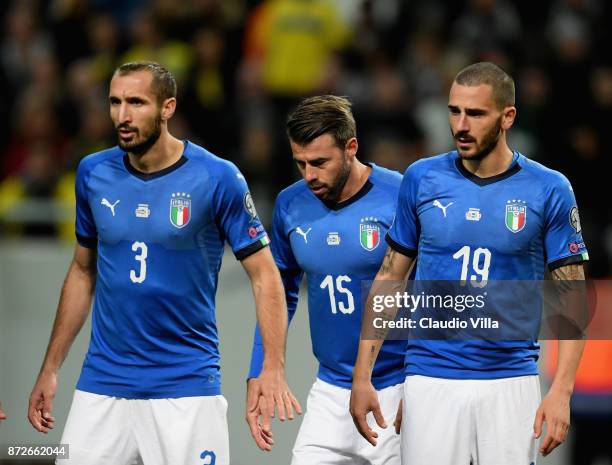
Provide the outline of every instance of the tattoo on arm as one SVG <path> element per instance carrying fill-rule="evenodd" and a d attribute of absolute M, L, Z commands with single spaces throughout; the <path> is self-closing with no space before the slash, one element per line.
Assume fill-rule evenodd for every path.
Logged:
<path fill-rule="evenodd" d="M 560 267 L 552 271 L 551 273 L 553 280 L 562 281 L 583 280 L 585 279 L 584 270 L 582 264 L 574 264 Z"/>
<path fill-rule="evenodd" d="M 388 273 L 392 270 L 396 252 L 390 247 L 388 247 L 380 269 L 380 273 L 384 274 Z"/>

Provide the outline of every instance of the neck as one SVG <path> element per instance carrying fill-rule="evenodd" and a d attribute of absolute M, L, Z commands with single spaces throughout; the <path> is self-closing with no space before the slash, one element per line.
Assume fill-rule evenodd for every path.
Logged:
<path fill-rule="evenodd" d="M 337 202 L 342 202 L 349 199 L 357 193 L 366 183 L 372 169 L 355 158 L 353 165 L 346 183 Z"/>
<path fill-rule="evenodd" d="M 477 176 L 483 178 L 491 177 L 505 172 L 509 167 L 513 158 L 513 153 L 507 145 L 505 141 L 500 139 L 499 143 L 497 145 L 485 158 L 478 160 L 461 159 L 462 164 L 468 171 Z"/>
<path fill-rule="evenodd" d="M 144 154 L 136 155 L 128 151 L 128 154 L 130 163 L 134 168 L 143 173 L 151 173 L 160 171 L 174 164 L 181 158 L 183 151 L 183 142 L 169 134 L 168 130 L 162 130 L 160 136 L 153 146 Z"/>

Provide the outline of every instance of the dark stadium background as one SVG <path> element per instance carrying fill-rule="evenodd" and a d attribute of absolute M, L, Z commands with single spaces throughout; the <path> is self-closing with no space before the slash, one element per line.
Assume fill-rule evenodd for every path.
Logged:
<path fill-rule="evenodd" d="M 178 110 L 170 125 L 173 135 L 187 138 L 236 163 L 246 176 L 263 220 L 268 224 L 275 195 L 296 177 L 282 126 L 287 112 L 302 96 L 324 93 L 344 95 L 353 100 L 362 159 L 402 171 L 416 159 L 452 149 L 446 110 L 447 93 L 455 73 L 470 62 L 488 60 L 500 65 L 516 79 L 518 118 L 508 137 L 511 147 L 565 174 L 571 180 L 579 203 L 584 235 L 592 260 L 586 268 L 589 278 L 608 279 L 612 268 L 612 215 L 608 158 L 611 151 L 610 125 L 612 121 L 611 2 L 604 0 L 547 0 L 527 1 L 481 0 L 452 1 L 430 0 L 183 0 L 5 0 L 0 3 L 1 28 L 0 43 L 0 400 L 12 418 L 0 427 L 0 442 L 18 440 L 11 430 L 17 421 L 24 432 L 25 406 L 9 405 L 10 400 L 27 397 L 40 363 L 73 238 L 74 170 L 82 156 L 116 143 L 108 115 L 107 84 L 114 68 L 121 62 L 144 59 L 160 61 L 173 71 L 179 83 Z M 287 443 L 268 457 L 254 451 L 244 425 L 237 424 L 241 439 L 232 438 L 233 463 L 285 463 L 297 426 L 293 424 L 281 438 Z M 230 423 L 241 421 L 243 381 L 249 344 L 248 336 L 243 348 L 225 347 L 224 361 L 235 360 L 243 372 L 225 374 L 225 386 L 237 392 Z M 299 390 L 304 396 L 314 376 L 305 321 L 298 321 L 292 333 L 295 351 L 311 369 Z M 244 287 L 246 278 L 228 256 L 218 299 L 220 309 L 228 306 L 223 279 Z M 244 292 L 244 308 L 232 310 L 243 326 L 238 310 L 253 316 L 249 295 Z M 563 463 L 571 445 L 565 446 L 547 463 Z M 18 343 L 31 340 L 22 361 L 31 360 L 26 370 L 16 357 L 24 350 Z M 72 385 L 62 382 L 63 407 L 68 406 Z M 76 377 L 81 360 L 73 353 L 68 360 Z M 43 441 L 32 433 L 22 440 Z M 22 379 L 10 371 L 20 366 Z M 86 333 L 79 348 L 85 350 Z"/>

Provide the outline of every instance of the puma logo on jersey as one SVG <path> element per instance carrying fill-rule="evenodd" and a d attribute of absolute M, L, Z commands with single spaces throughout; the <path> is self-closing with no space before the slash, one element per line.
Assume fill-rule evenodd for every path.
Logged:
<path fill-rule="evenodd" d="M 440 208 L 442 211 L 445 218 L 446 216 L 446 209 L 454 203 L 455 202 L 451 202 L 447 205 L 446 206 L 442 205 L 440 201 L 436 199 L 436 200 L 433 201 L 433 206 Z"/>
<path fill-rule="evenodd" d="M 112 204 L 105 198 L 103 198 L 101 202 L 101 205 L 108 207 L 111 210 L 112 216 L 115 216 L 115 207 L 120 201 L 121 200 L 117 200 L 114 204 Z"/>
<path fill-rule="evenodd" d="M 306 231 L 305 232 L 300 228 L 302 227 L 297 227 L 295 232 L 301 235 L 302 235 L 306 244 L 308 243 L 307 239 L 307 235 L 311 230 L 313 228 L 310 228 Z"/>

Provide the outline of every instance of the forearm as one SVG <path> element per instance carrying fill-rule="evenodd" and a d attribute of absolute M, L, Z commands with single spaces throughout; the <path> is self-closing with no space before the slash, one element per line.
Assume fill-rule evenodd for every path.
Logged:
<path fill-rule="evenodd" d="M 288 322 L 287 310 L 283 289 L 280 278 L 276 272 L 274 276 L 265 283 L 261 282 L 253 282 L 253 289 L 256 305 L 257 319 L 263 345 L 264 354 L 263 369 L 276 368 L 284 368 L 286 339 Z"/>
<path fill-rule="evenodd" d="M 363 313 L 363 319 L 358 353 L 353 373 L 353 379 L 370 379 L 374 365 L 388 331 L 384 325 L 379 329 L 375 329 L 373 325 L 374 317 L 386 321 L 393 321 L 397 313 L 397 307 L 386 307 L 380 312 L 374 312 L 374 296 L 380 296 L 393 295 L 404 290 L 409 272 L 413 265 L 415 259 L 400 255 L 392 249 L 388 248 L 380 269 L 376 276 L 369 293 Z"/>
<path fill-rule="evenodd" d="M 549 391 L 556 391 L 568 395 L 572 394 L 574 386 L 576 374 L 584 348 L 585 340 L 560 340 L 559 343 L 557 370 Z"/>
<path fill-rule="evenodd" d="M 567 309 L 566 311 L 571 318 L 577 320 L 579 328 L 584 326 L 580 322 L 584 319 L 587 308 L 583 288 L 577 283 L 578 287 L 570 283 L 574 281 L 584 281 L 585 277 L 583 266 L 579 263 L 558 268 L 552 272 L 552 279 L 557 282 L 561 304 Z M 550 390 L 569 395 L 573 392 L 576 374 L 581 359 L 585 344 L 584 339 L 561 339 L 558 344 L 558 356 L 557 369 Z"/>
<path fill-rule="evenodd" d="M 49 343 L 41 371 L 57 372 L 64 360 L 73 342 L 84 323 L 89 312 L 95 284 L 95 274 L 89 269 L 84 269 L 72 262 L 63 286 L 57 311 Z"/>

